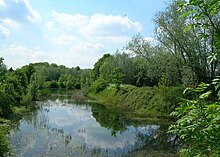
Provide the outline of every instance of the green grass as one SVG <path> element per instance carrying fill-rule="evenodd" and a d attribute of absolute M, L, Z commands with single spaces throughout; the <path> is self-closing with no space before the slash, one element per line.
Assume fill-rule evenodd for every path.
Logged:
<path fill-rule="evenodd" d="M 132 111 L 136 116 L 144 118 L 144 117 L 149 116 L 147 117 L 153 116 L 164 117 L 169 115 L 177 106 L 179 101 L 182 96 L 183 88 L 179 87 L 162 87 L 164 86 L 158 87 L 139 87 L 128 85 L 123 85 L 118 92 L 113 86 L 107 88 L 100 92 L 95 94 L 90 92 L 89 96 L 93 98 L 99 102 L 109 107 L 112 107 L 123 108 L 129 111 Z"/>

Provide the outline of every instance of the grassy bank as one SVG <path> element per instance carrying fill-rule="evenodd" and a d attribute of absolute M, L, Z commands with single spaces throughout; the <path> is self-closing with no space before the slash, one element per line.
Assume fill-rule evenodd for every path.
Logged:
<path fill-rule="evenodd" d="M 164 116 L 168 116 L 170 112 L 172 112 L 178 104 L 179 101 L 182 96 L 183 88 L 179 87 L 167 87 L 163 86 L 157 87 L 139 87 L 128 85 L 123 85 L 118 91 L 113 87 L 115 86 L 111 86 L 97 93 L 90 93 L 89 96 L 94 99 L 108 107 L 115 107 L 131 111 L 139 117 Z"/>

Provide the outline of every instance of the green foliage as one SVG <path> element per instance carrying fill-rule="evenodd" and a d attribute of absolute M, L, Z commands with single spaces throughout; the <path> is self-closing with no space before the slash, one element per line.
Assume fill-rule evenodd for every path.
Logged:
<path fill-rule="evenodd" d="M 100 69 L 103 64 L 107 58 L 111 56 L 110 54 L 105 54 L 101 57 L 103 58 L 101 58 L 94 64 L 93 73 L 93 78 L 94 80 L 99 78 L 100 76 Z"/>
<path fill-rule="evenodd" d="M 185 28 L 184 32 L 192 30 L 203 30 L 198 33 L 198 38 L 201 42 L 206 43 L 203 41 L 208 41 L 206 46 L 206 48 L 209 44 L 211 48 L 211 52 L 208 53 L 206 57 L 209 63 L 210 68 L 211 72 L 210 74 L 212 79 L 219 73 L 219 69 L 220 47 L 220 34 L 219 15 L 220 5 L 219 0 L 192 0 L 188 1 L 182 1 L 178 2 L 179 8 L 180 13 L 181 11 L 181 17 L 183 18 L 187 18 L 189 22 L 188 22 L 186 27 Z"/>
<path fill-rule="evenodd" d="M 7 71 L 7 70 L 6 66 L 3 62 L 4 59 L 1 57 L 0 58 L 0 82 L 2 80 Z"/>
<path fill-rule="evenodd" d="M 103 90 L 108 86 L 108 82 L 101 77 L 100 78 L 93 82 L 91 86 L 93 92 L 96 93 L 97 93 Z"/>
<path fill-rule="evenodd" d="M 191 68 L 187 66 L 183 66 L 181 73 L 182 77 L 181 82 L 182 82 L 182 86 L 185 87 L 191 87 L 197 85 L 195 84 L 199 84 L 197 82 L 197 78 L 195 73 L 194 70 L 193 72 Z"/>
<path fill-rule="evenodd" d="M 47 82 L 47 88 L 60 88 L 60 86 L 58 82 L 54 80 Z"/>
<path fill-rule="evenodd" d="M 5 117 L 5 118 L 9 116 L 12 112 L 11 108 L 12 102 L 12 101 L 8 95 L 0 89 L 0 117 Z"/>
<path fill-rule="evenodd" d="M 7 138 L 7 135 L 9 131 L 9 127 L 7 126 L 5 126 L 1 124 L 2 120 L 1 118 L 0 121 L 0 156 L 2 157 L 7 156 L 7 155 L 10 150 Z"/>
<path fill-rule="evenodd" d="M 89 91 L 89 88 L 92 82 L 92 70 L 90 69 L 85 69 L 81 72 L 80 77 L 80 86 L 82 90 Z"/>
<path fill-rule="evenodd" d="M 128 43 L 125 47 L 124 49 L 128 51 L 129 51 L 136 56 L 146 58 L 151 58 L 154 54 L 154 50 L 155 52 L 154 46 L 151 45 L 153 44 L 149 42 L 144 39 L 144 37 L 139 34 L 138 34 L 134 36 L 133 36 L 132 40 L 128 42 Z"/>
<path fill-rule="evenodd" d="M 118 68 L 114 68 L 113 73 L 113 78 L 112 82 L 114 83 L 117 91 L 120 89 L 120 86 L 122 82 L 122 79 L 124 75 L 120 72 Z"/>
<path fill-rule="evenodd" d="M 219 104 L 220 96 L 220 81 L 219 77 L 210 84 L 201 83 L 197 88 L 193 89 L 188 88 L 184 93 L 190 92 L 190 94 L 194 95 L 195 99 L 183 99 L 179 107 L 177 107 L 175 112 L 172 113 L 173 116 L 177 116 L 178 118 L 177 122 L 173 125 L 170 126 L 170 130 L 169 132 L 178 134 L 181 140 L 186 141 L 187 149 L 182 150 L 182 156 L 216 156 L 216 157 L 220 155 L 220 102 Z"/>
<path fill-rule="evenodd" d="M 130 110 L 135 111 L 141 115 L 148 116 L 154 115 L 154 116 L 158 115 L 159 116 L 167 113 L 168 114 L 172 112 L 175 107 L 176 107 L 182 96 L 183 88 L 179 87 L 137 87 L 129 85 L 122 85 L 120 89 L 118 91 L 112 86 L 109 87 L 94 95 L 91 96 L 94 97 L 99 101 L 110 106 L 114 106 L 121 108 L 125 108 L 126 110 Z"/>
<path fill-rule="evenodd" d="M 183 66 L 188 67 L 195 75 L 198 82 L 210 82 L 219 72 L 219 55 L 211 55 L 216 53 L 219 51 L 213 42 L 217 39 L 213 33 L 213 27 L 206 27 L 206 22 L 210 19 L 207 17 L 214 17 L 211 19 L 215 25 L 219 27 L 219 22 L 217 16 L 215 17 L 212 16 L 210 12 L 206 12 L 207 16 L 205 19 L 201 18 L 192 18 L 195 14 L 198 15 L 204 11 L 197 9 L 202 6 L 196 6 L 197 4 L 193 4 L 194 6 L 188 5 L 188 2 L 183 2 L 182 0 L 173 1 L 164 11 L 158 13 L 155 18 L 155 22 L 157 26 L 156 31 L 157 39 L 173 54 L 177 54 L 181 60 Z M 181 12 L 178 11 L 179 6 L 179 2 L 185 4 Z M 205 1 L 195 0 L 201 2 L 202 4 L 209 3 L 209 1 Z M 195 26 L 198 22 L 202 25 L 198 27 Z M 200 37 L 204 32 L 207 37 Z M 193 3 L 193 1 L 189 1 L 189 3 Z M 208 58 L 210 55 L 213 57 Z M 200 13 L 197 14 L 197 10 Z M 193 25 L 193 27 L 187 27 Z"/>
<path fill-rule="evenodd" d="M 22 99 L 21 103 L 26 106 L 32 102 L 33 97 L 30 90 L 29 92 L 28 90 L 27 94 L 25 94 L 22 98 Z"/>

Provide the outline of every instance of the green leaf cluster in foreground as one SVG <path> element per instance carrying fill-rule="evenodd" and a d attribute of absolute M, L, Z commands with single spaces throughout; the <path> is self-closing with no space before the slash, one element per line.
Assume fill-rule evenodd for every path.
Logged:
<path fill-rule="evenodd" d="M 180 139 L 184 140 L 187 147 L 186 149 L 182 149 L 181 152 L 182 156 L 220 156 L 220 97 L 220 79 L 218 78 L 213 80 L 211 84 L 207 84 L 201 83 L 197 88 L 193 89 L 187 89 L 184 93 L 189 93 L 195 97 L 192 99 L 183 99 L 180 104 L 172 114 L 173 116 L 177 116 L 178 119 L 175 124 L 170 126 L 169 131 L 170 133 L 174 133 L 179 135 Z"/>

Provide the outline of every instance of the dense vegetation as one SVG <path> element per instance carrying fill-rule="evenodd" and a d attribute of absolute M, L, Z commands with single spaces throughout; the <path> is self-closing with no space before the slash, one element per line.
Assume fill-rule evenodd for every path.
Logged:
<path fill-rule="evenodd" d="M 182 152 L 182 156 L 220 156 L 220 126 L 219 122 L 220 118 L 220 108 L 219 104 L 220 90 L 220 82 L 217 77 L 220 73 L 220 13 L 219 15 L 220 5 L 219 0 L 191 0 L 187 2 L 179 0 L 169 4 L 165 10 L 158 13 L 154 19 L 156 25 L 155 32 L 156 38 L 158 42 L 154 43 L 148 41 L 139 34 L 135 35 L 121 51 L 117 51 L 114 55 L 106 54 L 95 63 L 93 69 L 80 69 L 80 67 L 70 68 L 60 65 L 46 63 L 40 63 L 30 64 L 16 70 L 8 69 L 4 63 L 4 59 L 0 57 L 0 156 L 5 154 L 8 150 L 7 141 L 5 137 L 8 131 L 7 121 L 15 111 L 15 107 L 27 107 L 34 101 L 38 99 L 40 89 L 48 88 L 81 89 L 87 93 L 92 93 L 100 98 L 103 92 L 123 100 L 122 104 L 129 101 L 133 95 L 136 99 L 138 91 L 142 97 L 138 100 L 140 104 L 132 104 L 138 106 L 139 111 L 146 112 L 141 109 L 151 109 L 162 112 L 169 113 L 177 107 L 176 111 L 172 114 L 178 118 L 177 122 L 170 127 L 170 132 L 175 133 L 185 142 L 186 147 Z M 184 97 L 185 99 L 178 105 L 177 93 L 181 92 L 183 87 L 190 87 L 191 90 L 186 90 Z M 158 100 L 163 103 L 152 103 Z M 132 108 L 136 107 L 131 104 L 127 104 Z M 182 96 L 178 94 L 178 98 Z M 110 100 L 103 100 L 107 102 Z"/>

